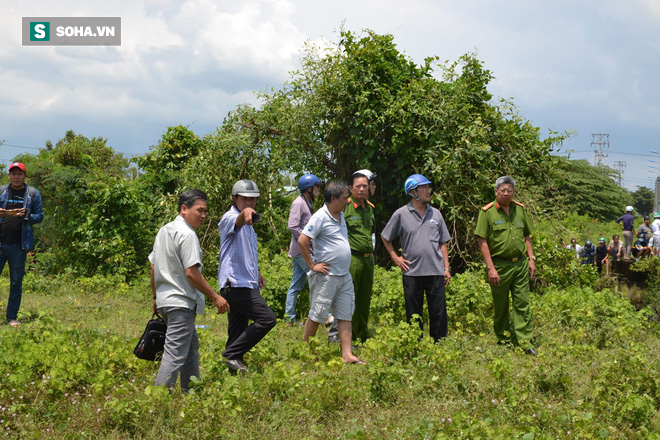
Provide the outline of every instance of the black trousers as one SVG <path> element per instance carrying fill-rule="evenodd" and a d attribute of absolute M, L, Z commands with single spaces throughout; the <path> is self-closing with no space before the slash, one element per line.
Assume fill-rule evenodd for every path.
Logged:
<path fill-rule="evenodd" d="M 230 308 L 228 315 L 228 338 L 223 356 L 227 359 L 243 359 L 244 354 L 257 344 L 276 324 L 277 318 L 258 291 L 250 288 L 230 288 L 224 290 L 222 294 L 229 304 Z M 248 326 L 249 320 L 254 321 Z"/>
<path fill-rule="evenodd" d="M 411 323 L 413 315 L 416 314 L 423 317 L 424 292 L 426 295 L 429 312 L 430 335 L 436 342 L 441 338 L 447 337 L 448 328 L 447 319 L 444 276 L 409 276 L 403 275 L 403 285 L 406 310 L 406 316 L 408 323 Z M 423 324 L 421 319 L 418 320 L 420 330 L 423 330 Z"/>

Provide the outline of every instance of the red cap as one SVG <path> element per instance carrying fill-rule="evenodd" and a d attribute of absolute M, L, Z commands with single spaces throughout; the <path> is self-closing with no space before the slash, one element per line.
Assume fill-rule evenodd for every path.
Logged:
<path fill-rule="evenodd" d="M 12 169 L 17 167 L 26 173 L 26 168 L 24 164 L 19 162 L 13 162 L 9 167 L 9 171 L 13 170 Z"/>

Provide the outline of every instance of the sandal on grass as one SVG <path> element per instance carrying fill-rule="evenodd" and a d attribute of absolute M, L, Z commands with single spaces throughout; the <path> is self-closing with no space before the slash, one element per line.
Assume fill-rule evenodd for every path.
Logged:
<path fill-rule="evenodd" d="M 16 320 L 11 320 L 7 323 L 11 326 L 14 327 L 18 327 L 20 326 L 20 322 Z"/>
<path fill-rule="evenodd" d="M 354 365 L 366 365 L 366 362 L 358 358 L 350 362 L 345 362 L 345 364 Z"/>

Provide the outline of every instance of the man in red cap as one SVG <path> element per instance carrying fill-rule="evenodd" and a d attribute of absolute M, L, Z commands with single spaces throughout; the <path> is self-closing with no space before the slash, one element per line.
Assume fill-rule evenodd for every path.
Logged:
<path fill-rule="evenodd" d="M 17 319 L 22 297 L 22 282 L 25 271 L 25 263 L 28 250 L 32 248 L 34 244 L 32 225 L 43 221 L 42 199 L 38 189 L 25 185 L 26 169 L 24 163 L 14 162 L 9 167 L 9 176 L 10 184 L 0 186 L 0 273 L 4 268 L 5 264 L 9 263 L 10 275 L 10 290 L 6 316 L 8 324 L 18 328 L 19 323 Z"/>

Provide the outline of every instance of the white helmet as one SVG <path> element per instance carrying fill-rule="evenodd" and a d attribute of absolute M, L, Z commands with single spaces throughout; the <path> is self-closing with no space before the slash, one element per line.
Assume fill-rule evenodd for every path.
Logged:
<path fill-rule="evenodd" d="M 362 169 L 353 173 L 353 175 L 358 174 L 362 174 L 367 177 L 368 181 L 370 181 L 376 178 L 377 176 L 369 170 L 367 169 Z"/>
<path fill-rule="evenodd" d="M 631 206 L 627 206 L 626 208 L 626 212 L 631 212 L 633 211 L 633 207 Z"/>
<path fill-rule="evenodd" d="M 260 195 L 257 185 L 253 181 L 249 180 L 240 180 L 233 185 L 232 192 L 232 196 L 240 195 L 246 197 L 259 197 Z"/>

